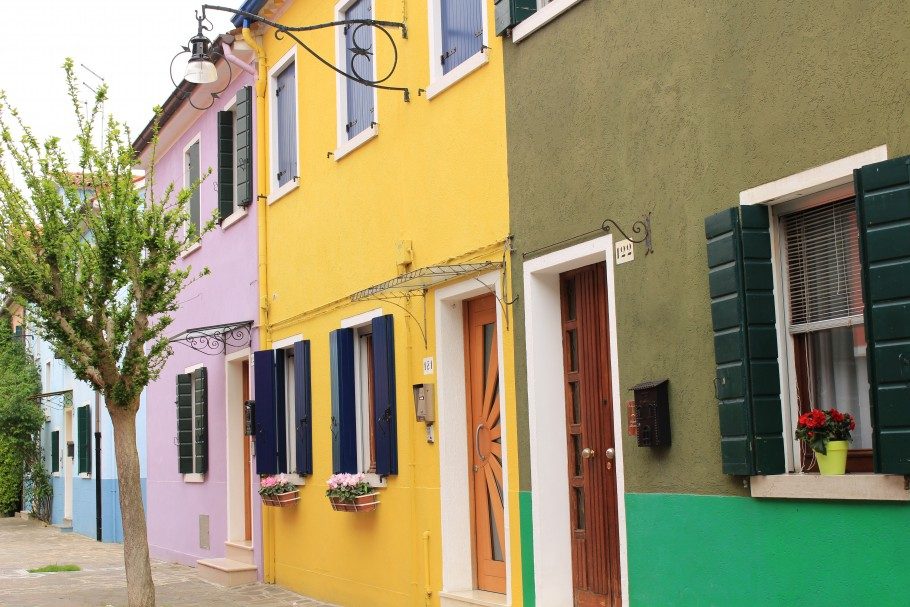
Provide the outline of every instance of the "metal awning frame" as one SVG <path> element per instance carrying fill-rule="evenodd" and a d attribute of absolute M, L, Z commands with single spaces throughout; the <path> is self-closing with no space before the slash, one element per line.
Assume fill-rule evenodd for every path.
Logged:
<path fill-rule="evenodd" d="M 52 407 L 59 410 L 64 410 L 68 407 L 71 407 L 73 403 L 73 390 L 70 389 L 36 394 L 29 398 L 36 400 L 42 408 L 47 407 Z"/>
<path fill-rule="evenodd" d="M 179 343 L 203 354 L 210 355 L 217 355 L 226 354 L 229 346 L 234 348 L 251 347 L 252 333 L 253 320 L 200 327 L 184 331 L 169 339 L 169 343 Z"/>

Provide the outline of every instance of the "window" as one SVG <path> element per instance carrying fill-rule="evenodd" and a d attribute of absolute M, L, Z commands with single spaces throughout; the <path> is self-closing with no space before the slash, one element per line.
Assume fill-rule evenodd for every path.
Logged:
<path fill-rule="evenodd" d="M 488 57 L 484 51 L 487 47 L 487 21 L 486 4 L 481 0 L 429 0 L 430 36 L 430 83 L 427 89 L 427 98 L 430 99 L 488 62 Z"/>
<path fill-rule="evenodd" d="M 275 182 L 279 191 L 282 187 L 292 185 L 298 179 L 297 158 L 297 144 L 296 63 L 292 61 L 283 67 L 274 80 L 275 104 L 275 137 L 277 144 L 273 166 Z"/>
<path fill-rule="evenodd" d="M 47 361 L 45 365 L 45 390 L 50 391 L 51 385 L 51 361 Z"/>
<path fill-rule="evenodd" d="M 186 373 L 178 374 L 176 379 L 177 397 L 178 472 L 182 474 L 192 474 L 201 475 L 207 472 L 208 449 L 207 444 L 208 429 L 207 410 L 207 369 L 202 365 L 188 369 Z"/>
<path fill-rule="evenodd" d="M 192 187 L 200 179 L 200 142 L 198 137 L 184 150 L 184 187 L 188 188 Z M 196 187 L 193 191 L 189 201 L 189 207 L 191 239 L 196 240 L 201 232 L 201 195 L 200 188 Z"/>
<path fill-rule="evenodd" d="M 51 473 L 59 473 L 60 469 L 60 444 L 59 440 L 60 436 L 60 432 L 55 430 L 51 434 Z"/>
<path fill-rule="evenodd" d="M 794 376 L 794 416 L 815 408 L 836 408 L 855 417 L 857 426 L 851 446 L 850 471 L 872 471 L 872 434 L 865 352 L 866 348 L 861 281 L 861 270 L 854 196 L 840 199 L 834 192 L 817 204 L 779 215 L 781 273 L 786 281 L 787 332 L 791 341 L 789 366 Z M 808 469 L 812 464 L 811 452 L 804 448 L 800 454 L 801 468 Z"/>
<path fill-rule="evenodd" d="M 393 317 L 389 315 L 382 316 L 378 310 L 346 321 L 347 327 L 332 332 L 330 338 L 330 351 L 332 378 L 332 408 L 333 472 L 372 473 L 382 476 L 397 474 L 397 427 L 394 362 L 394 336 Z"/>
<path fill-rule="evenodd" d="M 78 474 L 91 474 L 91 409 L 89 405 L 85 405 L 77 408 L 77 436 Z"/>
<path fill-rule="evenodd" d="M 338 113 L 337 148 L 333 154 L 333 159 L 338 160 L 376 135 L 377 113 L 376 108 L 377 102 L 376 89 L 339 74 L 337 78 L 337 107 Z M 371 81 L 376 79 L 375 35 L 371 26 L 358 24 L 348 24 L 337 32 L 336 53 L 336 64 L 338 69 L 352 76 Z M 344 0 L 336 5 L 336 19 L 341 20 L 374 19 L 373 0 Z M 371 50 L 366 54 L 356 52 L 357 48 Z"/>

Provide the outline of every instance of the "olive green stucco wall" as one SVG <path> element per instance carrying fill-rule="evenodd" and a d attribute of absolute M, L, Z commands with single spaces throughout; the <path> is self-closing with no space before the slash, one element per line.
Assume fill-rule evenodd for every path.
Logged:
<path fill-rule="evenodd" d="M 515 238 L 516 360 L 521 448 L 521 487 L 529 489 L 529 473 L 522 258 L 523 253 L 595 228 L 608 216 L 626 227 L 646 212 L 652 212 L 654 254 L 646 257 L 642 245 L 636 245 L 634 262 L 616 267 L 616 299 L 621 389 L 625 401 L 629 387 L 642 380 L 670 377 L 673 447 L 663 454 L 637 448 L 630 437 L 623 436 L 627 492 L 742 494 L 742 481 L 721 474 L 717 413 L 713 393 L 713 349 L 708 301 L 703 217 L 738 203 L 739 191 L 883 144 L 891 157 L 910 154 L 910 5 L 906 0 L 869 2 L 786 1 L 664 2 L 585 0 L 525 40 L 505 47 L 511 223 Z"/>

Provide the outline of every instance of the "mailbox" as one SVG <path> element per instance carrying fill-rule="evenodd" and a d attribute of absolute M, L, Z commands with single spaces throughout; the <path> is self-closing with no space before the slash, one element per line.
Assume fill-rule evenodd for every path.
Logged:
<path fill-rule="evenodd" d="M 416 420 L 424 422 L 428 426 L 432 425 L 435 421 L 434 402 L 434 388 L 433 384 L 413 384 L 414 401 Z"/>
<path fill-rule="evenodd" d="M 255 435 L 255 401 L 251 400 L 244 401 L 244 436 L 251 436 Z"/>
<path fill-rule="evenodd" d="M 668 391 L 669 379 L 639 383 L 631 389 L 634 393 L 637 443 L 639 447 L 668 447 L 671 443 Z"/>
<path fill-rule="evenodd" d="M 73 441 L 68 441 L 66 444 L 66 449 L 67 457 L 70 458 L 74 458 L 75 452 L 75 446 Z"/>

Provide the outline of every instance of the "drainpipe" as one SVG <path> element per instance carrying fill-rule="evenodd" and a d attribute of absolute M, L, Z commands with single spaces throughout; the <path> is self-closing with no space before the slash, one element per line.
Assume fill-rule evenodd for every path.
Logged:
<path fill-rule="evenodd" d="M 224 42 L 221 43 L 222 48 L 222 52 L 226 60 L 239 68 L 255 77 L 257 74 L 256 70 L 250 65 L 235 55 L 233 53 L 231 46 Z"/>
<path fill-rule="evenodd" d="M 267 199 L 270 183 L 267 177 L 265 157 L 266 144 L 265 97 L 267 88 L 268 72 L 267 58 L 264 49 L 255 39 L 249 27 L 249 22 L 243 21 L 242 37 L 253 50 L 257 58 L 258 73 L 256 79 L 256 150 L 257 188 L 261 193 L 256 199 L 258 214 L 258 276 L 260 293 L 259 320 L 259 344 L 261 348 L 271 346 L 271 333 L 269 325 L 269 307 L 267 273 L 267 214 L 268 208 Z M 261 513 L 264 580 L 268 583 L 275 583 L 275 562 L 274 545 L 272 541 L 267 541 L 273 529 L 273 516 L 269 513 Z"/>
<path fill-rule="evenodd" d="M 102 542 L 102 498 L 101 475 L 101 442 L 100 419 L 100 395 L 98 391 L 95 391 L 95 431 L 94 435 L 95 441 L 95 495 L 96 517 L 96 541 Z"/>

